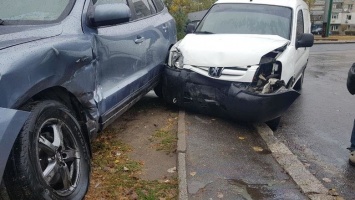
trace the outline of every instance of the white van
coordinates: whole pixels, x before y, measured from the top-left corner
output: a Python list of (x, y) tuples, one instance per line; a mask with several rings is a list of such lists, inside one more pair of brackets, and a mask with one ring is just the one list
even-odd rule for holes
[(310, 31), (311, 24), (308, 6), (303, 0), (220, 0), (213, 5), (191, 34), (188, 34), (171, 48), (168, 65), (165, 70), (165, 76), (163, 82), (163, 94), (166, 101), (201, 112), (233, 117), (238, 120), (260, 122), (270, 121), (277, 124), (281, 115), (293, 102), (299, 95), (309, 55), (309, 49), (313, 44), (314, 39)]

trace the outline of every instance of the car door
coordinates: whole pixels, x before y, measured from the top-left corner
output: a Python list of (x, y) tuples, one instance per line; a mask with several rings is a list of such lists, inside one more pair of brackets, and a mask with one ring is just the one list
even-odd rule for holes
[[(147, 66), (147, 50), (150, 44), (149, 38), (145, 33), (146, 29), (136, 22), (136, 17), (133, 10), (131, 10), (133, 15), (129, 22), (112, 26), (98, 27), (93, 39), (95, 55), (97, 56), (97, 97), (98, 105), (101, 116), (102, 123), (105, 123), (124, 110), (140, 94), (141, 84), (141, 78), (145, 73), (143, 69)], [(126, 0), (94, 0), (93, 3), (95, 5), (111, 3), (123, 3), (130, 5)]]
[(158, 82), (166, 57), (167, 59), (169, 44), (169, 31), (168, 18), (164, 16), (163, 11), (161, 10), (165, 8), (158, 7), (154, 4), (152, 0), (129, 0), (132, 5), (136, 21), (135, 21), (143, 30), (142, 35), (146, 40), (146, 46), (144, 46), (146, 53), (146, 65), (141, 68), (140, 79), (138, 87), (144, 89), (150, 86), (150, 85)]
[[(303, 71), (306, 66), (308, 57), (308, 53), (307, 48), (297, 48), (295, 52), (295, 58), (294, 56), (295, 61), (294, 76), (296, 79), (299, 78)], [(302, 9), (302, 7), (298, 7), (297, 10), (296, 28), (296, 32), (295, 47), (296, 49), (296, 44), (298, 40), (303, 33), (305, 33), (306, 28), (305, 25), (305, 20), (304, 14), (305, 14)]]

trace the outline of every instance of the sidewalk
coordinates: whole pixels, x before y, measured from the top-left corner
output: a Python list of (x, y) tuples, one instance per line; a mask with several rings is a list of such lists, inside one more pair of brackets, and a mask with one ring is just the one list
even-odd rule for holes
[(317, 44), (334, 44), (351, 43), (355, 43), (355, 36), (330, 36), (326, 38), (322, 38), (321, 36), (317, 35), (315, 35), (314, 39), (315, 39), (314, 43)]
[[(186, 151), (182, 148), (178, 147), (179, 155), (179, 163), (180, 189), (181, 194), (179, 199), (225, 199), (229, 200), (242, 199), (308, 199), (300, 190), (298, 186), (273, 157), (270, 151), (263, 140), (252, 127), (221, 119), (200, 115), (186, 113), (185, 120), (179, 121), (179, 127), (181, 132), (181, 123), (185, 123), (186, 127)], [(185, 171), (183, 165), (186, 164)], [(181, 179), (186, 176), (185, 180)], [(186, 192), (184, 195), (184, 188)]]

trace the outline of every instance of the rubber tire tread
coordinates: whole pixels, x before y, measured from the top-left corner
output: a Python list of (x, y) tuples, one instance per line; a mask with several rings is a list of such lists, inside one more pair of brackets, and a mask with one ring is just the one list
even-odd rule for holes
[(157, 96), (162, 99), (163, 99), (162, 83), (161, 79), (158, 84), (154, 87), (154, 91)]
[(293, 88), (295, 90), (299, 92), (302, 90), (304, 80), (305, 70), (303, 70), (302, 75), (302, 76), (296, 83)]
[[(61, 198), (56, 198), (52, 196), (46, 195), (44, 190), (39, 183), (38, 177), (34, 175), (31, 171), (33, 171), (30, 159), (30, 156), (25, 153), (28, 148), (30, 143), (28, 134), (22, 134), (31, 129), (36, 120), (39, 113), (46, 107), (52, 105), (62, 107), (60, 108), (64, 110), (74, 118), (75, 115), (67, 108), (62, 104), (56, 101), (50, 100), (43, 100), (45, 101), (33, 102), (25, 105), (20, 109), (22, 110), (31, 112), (31, 115), (25, 123), (19, 135), (16, 140), (9, 158), (5, 171), (4, 176), (4, 180), (10, 199), (22, 200), (23, 199), (37, 200), (48, 199), (63, 199)], [(83, 155), (87, 161), (89, 165), (89, 174), (90, 176), (90, 161), (87, 144), (83, 149)], [(14, 152), (21, 147), (21, 154), (15, 154)], [(82, 134), (78, 134), (82, 141), (86, 141), (85, 140)], [(80, 130), (80, 127), (76, 119), (75, 118), (75, 122)], [(85, 192), (86, 193), (88, 187)], [(89, 183), (89, 176), (88, 180)]]
[(281, 117), (277, 117), (279, 118), (276, 118), (272, 120), (265, 122), (270, 128), (272, 131), (276, 131), (278, 128), (280, 123)]

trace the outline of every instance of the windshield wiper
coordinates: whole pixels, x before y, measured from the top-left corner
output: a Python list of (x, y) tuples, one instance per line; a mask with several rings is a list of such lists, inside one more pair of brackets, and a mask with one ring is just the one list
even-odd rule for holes
[(5, 21), (1, 19), (0, 20), (0, 25), (4, 25), (4, 23)]
[(215, 34), (213, 32), (205, 31), (197, 31), (193, 33), (206, 34)]

